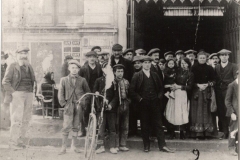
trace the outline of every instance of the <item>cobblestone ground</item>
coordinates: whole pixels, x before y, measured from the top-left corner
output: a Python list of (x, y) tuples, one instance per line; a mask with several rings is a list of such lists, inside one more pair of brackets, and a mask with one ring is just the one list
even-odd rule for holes
[[(0, 160), (83, 160), (85, 159), (83, 153), (77, 154), (70, 151), (69, 151), (64, 155), (58, 155), (60, 148), (50, 147), (31, 147), (28, 149), (17, 151), (10, 150), (5, 147), (5, 148), (1, 147), (3, 148), (0, 148)], [(135, 150), (133, 149), (128, 152), (120, 152), (116, 155), (114, 155), (108, 152), (98, 155), (95, 156), (95, 160), (164, 160), (162, 159), (171, 160), (192, 160), (196, 159), (196, 156), (194, 155), (189, 151), (178, 151), (175, 153), (167, 153), (159, 152), (159, 151), (155, 149), (148, 153), (144, 153), (144, 152), (140, 150)], [(233, 156), (231, 155), (227, 152), (220, 152), (214, 151), (216, 152), (200, 152), (200, 156), (199, 159), (202, 160), (237, 160), (238, 158), (237, 156)]]

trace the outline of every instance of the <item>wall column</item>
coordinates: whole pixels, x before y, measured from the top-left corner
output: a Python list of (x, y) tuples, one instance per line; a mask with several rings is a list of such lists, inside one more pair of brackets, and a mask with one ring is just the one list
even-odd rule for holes
[(117, 8), (118, 12), (117, 12), (118, 28), (118, 43), (122, 45), (124, 50), (125, 48), (126, 50), (127, 44), (127, 0), (117, 0)]

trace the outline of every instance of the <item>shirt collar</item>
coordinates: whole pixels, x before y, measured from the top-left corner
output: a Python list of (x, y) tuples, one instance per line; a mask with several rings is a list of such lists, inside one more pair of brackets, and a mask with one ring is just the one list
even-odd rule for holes
[(228, 60), (226, 63), (222, 63), (221, 61), (221, 65), (224, 69), (228, 64)]
[(152, 62), (152, 63), (155, 67), (157, 64), (157, 63), (153, 61)]
[(238, 79), (237, 77), (236, 82), (238, 85)]
[(78, 74), (76, 75), (69, 74), (70, 77), (73, 78), (78, 78), (80, 76)]
[(150, 75), (150, 70), (148, 70), (142, 69), (144, 73), (148, 76)]

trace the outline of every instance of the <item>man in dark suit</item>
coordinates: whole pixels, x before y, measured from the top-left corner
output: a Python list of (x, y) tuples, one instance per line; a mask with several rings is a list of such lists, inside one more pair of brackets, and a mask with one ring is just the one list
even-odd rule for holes
[(111, 57), (111, 64), (110, 62), (111, 67), (112, 67), (117, 64), (122, 64), (126, 69), (125, 73), (124, 74), (124, 78), (128, 80), (130, 82), (134, 72), (134, 69), (132, 64), (131, 61), (122, 57), (122, 51), (123, 47), (119, 44), (114, 44), (112, 48), (112, 53), (113, 55)]
[[(93, 51), (89, 51), (91, 52), (86, 53), (87, 61), (82, 67), (80, 70), (79, 75), (84, 78), (85, 78), (91, 91), (92, 93), (93, 91), (94, 84), (96, 80), (96, 79), (102, 76), (103, 75), (101, 67), (99, 63), (97, 63), (97, 53)], [(86, 135), (86, 133), (84, 127), (87, 127), (88, 124), (89, 114), (91, 110), (90, 103), (88, 103), (85, 111), (84, 112), (83, 121), (80, 123), (84, 125), (81, 125), (81, 130), (79, 136), (81, 137)]]
[[(228, 87), (226, 96), (225, 100), (225, 104), (227, 108), (227, 112), (226, 115), (227, 117), (231, 117), (230, 124), (230, 132), (234, 131), (234, 130), (238, 129), (238, 119), (237, 121), (238, 113), (238, 94), (238, 79), (236, 79), (236, 80), (229, 84)], [(228, 146), (231, 153), (235, 155), (237, 155), (235, 151), (234, 150), (235, 143), (235, 139), (233, 139), (229, 136)]]
[(156, 48), (152, 49), (151, 49), (147, 55), (151, 57), (153, 61), (152, 61), (151, 65), (151, 69), (149, 69), (153, 72), (156, 72), (161, 80), (162, 80), (162, 84), (163, 82), (163, 75), (161, 69), (159, 67), (158, 62), (159, 64), (160, 54), (159, 56), (160, 52), (160, 49)]
[(229, 117), (226, 117), (226, 107), (224, 102), (225, 100), (227, 89), (228, 85), (236, 79), (237, 75), (236, 73), (238, 69), (238, 66), (228, 61), (229, 57), (229, 54), (232, 52), (225, 49), (222, 50), (218, 52), (221, 62), (220, 64), (216, 66), (216, 71), (217, 77), (215, 89), (216, 96), (217, 110), (218, 115), (219, 119), (219, 130), (224, 133), (224, 138), (227, 139), (229, 134), (229, 132), (228, 128), (230, 120)]
[(157, 73), (150, 71), (152, 58), (148, 56), (144, 56), (142, 59), (143, 63), (142, 65), (143, 67), (142, 71), (136, 72), (133, 77), (130, 85), (129, 94), (132, 99), (139, 104), (141, 121), (141, 125), (142, 137), (144, 146), (144, 150), (145, 152), (149, 152), (150, 148), (149, 131), (149, 127), (150, 125), (154, 127), (158, 141), (158, 146), (160, 151), (169, 152), (173, 152), (172, 150), (167, 147), (166, 146), (162, 124), (160, 102), (162, 100), (163, 94), (163, 85)]

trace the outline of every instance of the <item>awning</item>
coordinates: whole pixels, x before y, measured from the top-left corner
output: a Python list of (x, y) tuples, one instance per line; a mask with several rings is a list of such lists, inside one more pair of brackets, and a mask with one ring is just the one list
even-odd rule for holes
[[(182, 3), (186, 1), (191, 1), (189, 2), (194, 3), (198, 2), (203, 3), (205, 1), (207, 1), (205, 0), (152, 0), (152, 1), (154, 1), (156, 3), (160, 1), (164, 2), (162, 3), (170, 2), (175, 3), (176, 1), (180, 1)], [(240, 0), (207, 0), (210, 4), (211, 3), (215, 2), (214, 1), (219, 3), (219, 4), (224, 1), (227, 1), (225, 2), (229, 3), (233, 1), (238, 2), (236, 3), (240, 3)], [(139, 2), (144, 1), (147, 3), (150, 1), (151, 1), (151, 0), (134, 0), (139, 3)]]

